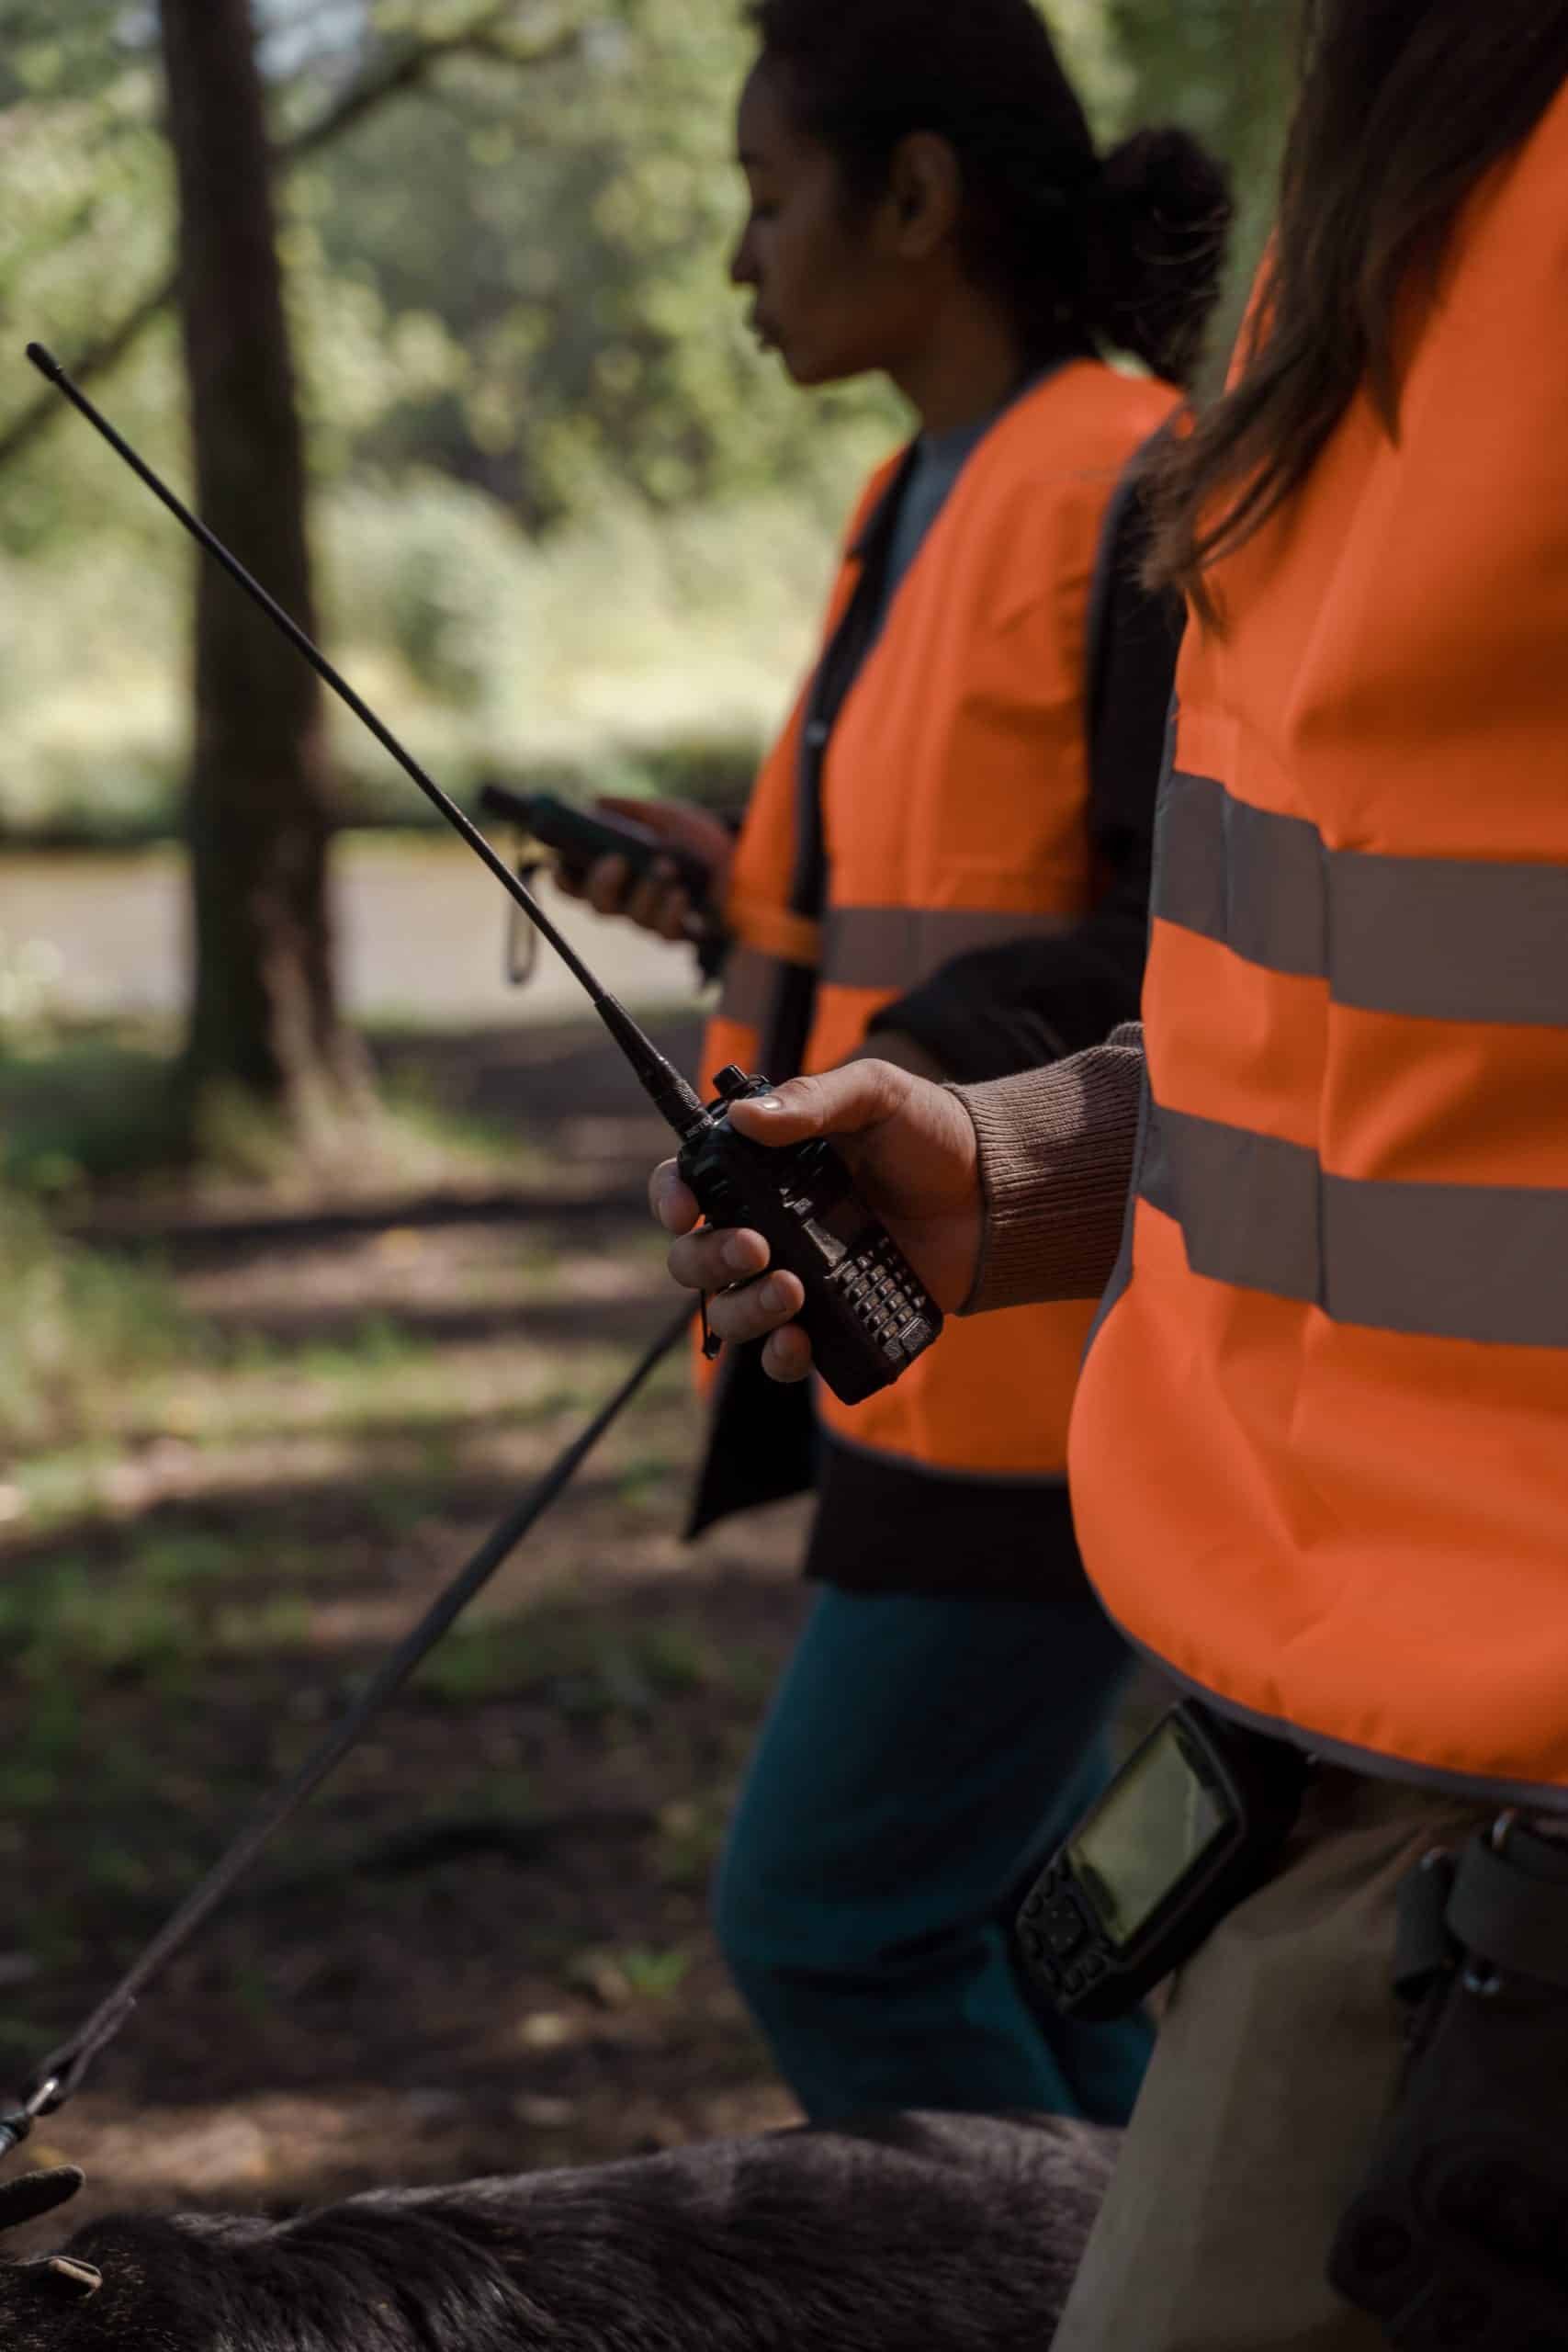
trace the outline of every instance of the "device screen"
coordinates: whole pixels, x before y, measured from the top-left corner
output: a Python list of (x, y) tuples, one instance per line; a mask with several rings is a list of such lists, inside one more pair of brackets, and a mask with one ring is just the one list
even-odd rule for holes
[(1195, 1773), (1172, 1726), (1168, 1723), (1156, 1734), (1092, 1812), (1066, 1850), (1077, 1878), (1097, 1909), (1107, 1933), (1119, 1947), (1128, 1944), (1227, 1826), (1217, 1794)]

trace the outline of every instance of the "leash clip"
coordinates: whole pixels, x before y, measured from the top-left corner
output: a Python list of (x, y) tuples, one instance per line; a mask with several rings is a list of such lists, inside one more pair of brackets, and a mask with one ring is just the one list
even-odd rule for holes
[(58, 2075), (51, 2074), (44, 2078), (24, 2103), (23, 2111), (29, 2123), (52, 2110), (63, 2087), (62, 2079)]
[(62, 2086), (59, 2076), (50, 2075), (18, 2107), (0, 2111), (0, 2159), (11, 2153), (29, 2137), (36, 2120), (50, 2110)]

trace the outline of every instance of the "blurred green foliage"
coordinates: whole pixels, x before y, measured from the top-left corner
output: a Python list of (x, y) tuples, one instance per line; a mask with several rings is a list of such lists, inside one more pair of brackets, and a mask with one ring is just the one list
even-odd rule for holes
[(39, 1206), (17, 1191), (0, 1189), (0, 1463), (63, 1428), (88, 1438), (100, 1428), (118, 1384), (150, 1375), (172, 1361), (184, 1335), (179, 1313), (158, 1273), (128, 1260), (111, 1259), (63, 1243)]
[[(784, 706), (809, 640), (838, 524), (854, 481), (899, 429), (891, 397), (871, 386), (803, 397), (750, 348), (724, 268), (740, 212), (730, 116), (750, 43), (737, 0), (255, 0), (275, 107), (285, 242), (318, 501), (315, 520), (334, 650), (449, 782), (466, 790), (484, 773), (734, 791)], [(128, 837), (175, 825), (187, 690), (184, 647), (190, 553), (141, 489), (62, 413), (4, 455), (41, 390), (17, 347), (36, 334), (71, 362), (158, 294), (173, 265), (173, 207), (151, 13), (113, 0), (0, 0), (0, 837)], [(1245, 206), (1239, 286), (1266, 223), (1294, 10), (1280, 0), (1047, 0), (1047, 12), (1104, 139), (1145, 118), (1186, 119), (1234, 159)], [(120, 426), (178, 481), (188, 474), (175, 330), (166, 311), (131, 337), (103, 387)], [(363, 738), (341, 728), (345, 814), (405, 820), (423, 810)]]

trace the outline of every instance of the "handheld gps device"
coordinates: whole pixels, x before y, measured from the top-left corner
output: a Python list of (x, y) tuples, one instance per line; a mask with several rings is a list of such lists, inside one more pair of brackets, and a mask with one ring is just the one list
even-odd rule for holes
[(1293, 1743), (1256, 1734), (1189, 1701), (1174, 1709), (1144, 1741), (1044, 1869), (1021, 1906), (1015, 1933), (1028, 1971), (1061, 2011), (1092, 2020), (1122, 2016), (1192, 1952), (1232, 1907), (1263, 1878), (1283, 1844), (1298, 1813), (1310, 1759)]

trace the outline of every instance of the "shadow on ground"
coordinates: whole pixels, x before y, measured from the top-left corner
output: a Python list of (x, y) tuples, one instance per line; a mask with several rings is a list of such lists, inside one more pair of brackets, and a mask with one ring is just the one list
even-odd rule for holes
[[(184, 1317), (170, 1359), (113, 1397), (96, 1442), (7, 1469), (0, 1526), (0, 1855), (8, 1894), (0, 1936), (0, 2093), (11, 2087), (97, 2001), (263, 1795), (301, 1761), (379, 1657), (614, 1387), (675, 1305), (642, 1202), (648, 1171), (669, 1140), (592, 1024), (380, 1040), (382, 1067), (449, 1114), (514, 1131), (521, 1170), (398, 1198), (179, 1204), (127, 1193), (83, 1221), (99, 1245), (152, 1254), (177, 1289)], [(132, 2202), (286, 2205), (372, 2185), (588, 2161), (788, 2120), (792, 2109), (720, 1970), (706, 1923), (706, 1890), (739, 1768), (807, 1600), (795, 1576), (805, 1499), (679, 1541), (699, 1425), (678, 1356), (666, 1364), (560, 1503), (231, 1902), (151, 1992), (77, 2100), (35, 2135), (36, 2157), (86, 2165), (89, 2211)], [(692, 1069), (697, 1043), (693, 1023), (660, 1025), (663, 1049)]]
[[(382, 1065), (450, 1115), (513, 1126), (523, 1174), (387, 1202), (229, 1203), (215, 1213), (127, 1194), (81, 1220), (97, 1244), (149, 1252), (169, 1272), (190, 1322), (180, 1360), (117, 1401), (113, 1433), (81, 1457), (17, 1467), (25, 1512), (0, 1527), (0, 1701), (13, 1736), (0, 1757), (0, 1852), (11, 1893), (0, 1941), (0, 2070), (14, 2082), (93, 2005), (274, 1781), (298, 1764), (376, 1660), (611, 1388), (675, 1306), (642, 1199), (665, 1136), (592, 1025), (381, 1040)], [(435, 1658), (144, 2003), (77, 2100), (35, 2136), (34, 2154), (85, 2163), (94, 2201), (288, 2203), (366, 2185), (592, 2159), (784, 2120), (791, 2110), (716, 1964), (705, 1925), (706, 1884), (736, 1774), (804, 1601), (794, 1575), (798, 1505), (682, 1546), (677, 1535), (698, 1426), (677, 1356)], [(691, 1065), (694, 1024), (662, 1024), (663, 1048)]]

